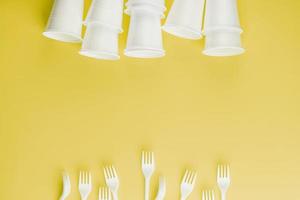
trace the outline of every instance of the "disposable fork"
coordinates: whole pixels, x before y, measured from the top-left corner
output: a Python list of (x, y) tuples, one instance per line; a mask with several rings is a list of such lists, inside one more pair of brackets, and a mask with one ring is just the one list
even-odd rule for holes
[(70, 194), (71, 190), (71, 187), (70, 178), (67, 172), (63, 172), (63, 189), (62, 193), (60, 197), (60, 200), (62, 200), (66, 199), (66, 197)]
[(229, 167), (228, 165), (224, 166), (225, 165), (219, 165), (217, 171), (217, 181), (219, 188), (221, 192), (221, 196), (222, 200), (226, 200), (226, 194), (230, 184), (230, 172)]
[(99, 190), (99, 198), (97, 199), (102, 200), (111, 200), (111, 193), (109, 189), (105, 187), (100, 187)]
[(205, 190), (207, 191), (203, 191), (202, 194), (202, 200), (215, 200), (215, 198), (214, 191), (212, 190), (208, 191), (210, 190)]
[(92, 187), (91, 177), (91, 173), (89, 172), (85, 172), (81, 171), (79, 177), (79, 189), (80, 195), (82, 200), (87, 200), (88, 196), (91, 191)]
[(143, 150), (142, 155), (142, 168), (143, 174), (145, 178), (145, 200), (149, 200), (150, 182), (151, 177), (155, 169), (154, 153), (152, 152), (144, 152)]
[(118, 200), (118, 193), (119, 183), (119, 179), (115, 169), (114, 166), (109, 166), (104, 168), (104, 174), (106, 182), (107, 185), (112, 193), (113, 197), (114, 200)]
[(185, 200), (190, 195), (193, 190), (195, 183), (197, 175), (197, 173), (195, 172), (191, 172), (193, 171), (186, 170), (185, 174), (182, 180), (181, 187), (181, 200)]

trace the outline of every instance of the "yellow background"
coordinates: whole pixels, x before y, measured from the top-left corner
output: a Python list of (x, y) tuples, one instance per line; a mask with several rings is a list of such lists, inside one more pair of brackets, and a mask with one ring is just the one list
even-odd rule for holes
[[(96, 199), (98, 185), (104, 185), (102, 170), (103, 164), (115, 164), (121, 179), (120, 199), (136, 200), (143, 199), (143, 179), (140, 167), (140, 149), (149, 149), (155, 152), (157, 169), (152, 181), (152, 192), (156, 189), (159, 173), (167, 177), (167, 199), (178, 199), (180, 179), (185, 168), (196, 169), (199, 174), (196, 187), (190, 199), (200, 199), (200, 189), (216, 187), (215, 176), (217, 163), (230, 163), (232, 171), (232, 183), (228, 196), (228, 200), (248, 200), (259, 199), (266, 200), (299, 199), (300, 193), (300, 61), (300, 20), (300, 0), (279, 0), (273, 1), (251, 0), (239, 0), (239, 7), (241, 23), (245, 31), (243, 35), (243, 44), (247, 51), (243, 56), (223, 58), (202, 56), (203, 41), (192, 41), (180, 39), (164, 33), (164, 44), (167, 54), (164, 58), (147, 60), (127, 58), (122, 55), (120, 61), (114, 62), (96, 60), (77, 55), (81, 45), (62, 43), (50, 40), (42, 36), (53, 0), (1, 1), (0, 62), (0, 200), (7, 200), (50, 200), (57, 199), (61, 191), (61, 171), (65, 169), (70, 173), (73, 188), (69, 199), (80, 199), (77, 187), (78, 170), (83, 169), (91, 170), (93, 174), (93, 189), (90, 199)], [(120, 49), (124, 50), (126, 33), (121, 36)], [(126, 15), (124, 22), (126, 31), (129, 19)], [(91, 2), (86, 1), (86, 10)], [(172, 1), (167, 0), (168, 8)]]

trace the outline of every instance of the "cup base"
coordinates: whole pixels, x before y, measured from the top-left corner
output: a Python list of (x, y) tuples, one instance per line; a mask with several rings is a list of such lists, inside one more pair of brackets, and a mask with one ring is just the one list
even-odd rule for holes
[(69, 33), (60, 31), (46, 31), (42, 33), (44, 34), (43, 35), (48, 38), (59, 41), (71, 43), (81, 43), (82, 41), (82, 40), (81, 36), (73, 33)]
[(210, 56), (222, 57), (227, 56), (234, 56), (242, 54), (246, 51), (245, 50), (244, 48), (236, 47), (218, 47), (216, 48), (205, 49), (202, 53), (205, 55)]
[(188, 27), (177, 25), (167, 24), (169, 25), (164, 25), (162, 28), (164, 31), (170, 34), (174, 35), (178, 37), (185, 38), (185, 39), (198, 40), (202, 38), (202, 33)]
[(105, 51), (99, 52), (87, 50), (83, 50), (79, 51), (79, 53), (80, 55), (92, 58), (106, 60), (119, 60), (120, 58), (121, 57), (117, 54), (110, 52), (103, 52)]
[(165, 56), (165, 52), (164, 50), (156, 49), (148, 49), (140, 48), (136, 48), (134, 49), (125, 49), (124, 54), (125, 55), (129, 57), (140, 58), (159, 58)]

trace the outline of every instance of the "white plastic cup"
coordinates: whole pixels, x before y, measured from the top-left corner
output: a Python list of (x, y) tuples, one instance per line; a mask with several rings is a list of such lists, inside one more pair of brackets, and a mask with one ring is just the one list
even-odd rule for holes
[[(163, 27), (164, 31), (176, 36), (188, 39), (197, 40), (202, 38), (202, 24), (204, 5), (205, 1), (203, 0), (175, 0), (168, 15), (165, 23)], [(222, 0), (225, 1), (227, 0)]]
[(84, 0), (55, 0), (52, 9), (51, 13), (49, 17), (48, 22), (46, 29), (43, 33), (43, 35), (49, 38), (60, 41), (67, 42), (78, 43), (82, 41), (81, 35), (82, 29), (82, 19), (84, 4)]
[(221, 30), (208, 31), (206, 32), (205, 43), (205, 49), (203, 50), (203, 54), (210, 56), (230, 56), (239, 55), (243, 53), (245, 51), (241, 44), (241, 42), (240, 33), (242, 32), (234, 29), (222, 29), (224, 30), (219, 29)]
[(80, 52), (79, 52), (81, 55), (90, 57), (98, 59), (111, 60), (118, 60), (120, 57), (118, 53), (118, 31), (109, 27), (104, 26), (99, 24), (90, 24), (87, 28)]
[(123, 12), (123, 0), (93, 0), (93, 1), (89, 10), (86, 18), (84, 22), (85, 26), (92, 23), (96, 23), (111, 27), (112, 28), (116, 29), (120, 32), (123, 32), (122, 26)]
[(130, 57), (145, 58), (153, 58), (165, 56), (165, 52), (163, 48), (162, 40), (161, 23), (160, 21), (161, 17), (161, 13), (157, 12), (153, 10), (145, 9), (145, 7), (141, 8), (137, 6), (131, 10), (131, 16), (128, 35), (127, 40), (127, 44), (126, 48), (124, 52), (125, 55)]
[(235, 0), (207, 0), (206, 3), (206, 8), (204, 24), (204, 32), (214, 29), (222, 29), (227, 28), (236, 29), (237, 31), (241, 31), (238, 13), (237, 5), (237, 1)]

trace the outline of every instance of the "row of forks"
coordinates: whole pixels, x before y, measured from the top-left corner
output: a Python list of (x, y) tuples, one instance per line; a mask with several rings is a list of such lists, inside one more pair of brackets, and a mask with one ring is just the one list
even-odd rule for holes
[[(113, 166), (109, 166), (104, 168), (104, 175), (107, 187), (99, 187), (99, 200), (118, 200), (119, 179), (116, 170)], [(155, 167), (154, 152), (146, 152), (142, 151), (142, 170), (145, 180), (145, 194), (144, 199), (149, 200), (150, 192), (150, 183), (151, 177), (155, 171)], [(180, 188), (181, 192), (181, 200), (186, 200), (193, 191), (197, 176), (197, 172), (186, 170), (181, 182)], [(229, 166), (219, 165), (217, 171), (217, 181), (221, 194), (222, 200), (226, 200), (226, 194), (230, 184), (230, 177)], [(79, 182), (78, 186), (80, 194), (82, 200), (87, 200), (92, 188), (91, 172), (87, 172), (81, 171), (79, 175)], [(64, 172), (63, 177), (63, 192), (59, 200), (64, 200), (69, 194), (71, 190), (70, 178), (68, 174)], [(166, 182), (164, 177), (159, 177), (159, 189), (155, 200), (163, 200), (165, 196), (166, 190)], [(206, 190), (202, 192), (202, 200), (215, 200), (214, 190)]]

